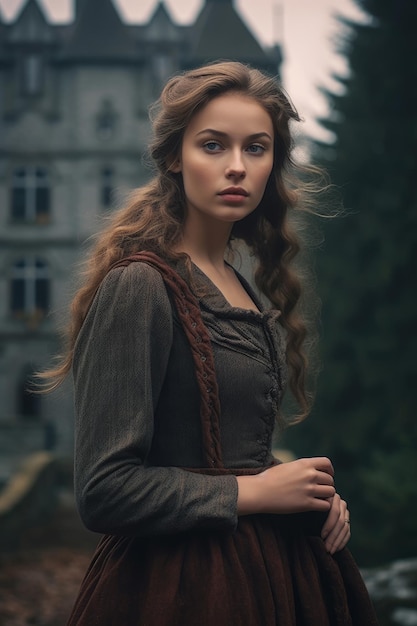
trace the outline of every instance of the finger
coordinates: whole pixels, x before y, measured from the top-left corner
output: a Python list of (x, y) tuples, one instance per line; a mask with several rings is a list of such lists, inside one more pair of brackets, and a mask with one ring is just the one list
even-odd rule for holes
[(340, 502), (340, 515), (334, 527), (332, 528), (325, 541), (326, 548), (331, 554), (343, 548), (349, 540), (351, 535), (349, 514), (346, 503), (342, 500)]
[(336, 525), (340, 517), (340, 496), (336, 492), (331, 500), (331, 508), (328, 516), (324, 524), (322, 529), (321, 536), (323, 540), (327, 539), (327, 538)]
[(316, 485), (314, 488), (313, 493), (314, 497), (330, 501), (330, 508), (332, 505), (332, 500), (335, 495), (335, 489), (333, 486), (327, 485)]
[(323, 540), (331, 534), (330, 540), (335, 539), (343, 527), (345, 520), (349, 520), (349, 514), (346, 501), (342, 500), (339, 494), (335, 493), (334, 497), (332, 498), (330, 511), (327, 519), (322, 529), (321, 535)]
[(329, 485), (334, 486), (334, 479), (332, 475), (328, 473), (322, 471), (318, 471), (317, 476), (317, 480), (318, 484)]
[(350, 525), (346, 523), (337, 537), (331, 543), (325, 542), (326, 548), (330, 554), (334, 554), (335, 552), (339, 551), (345, 547), (349, 540), (351, 536)]
[(330, 504), (328, 499), (314, 498), (313, 499), (310, 504), (308, 510), (321, 512), (325, 513), (327, 512), (328, 513), (330, 508)]
[(332, 476), (334, 476), (334, 469), (332, 464), (329, 458), (325, 457), (316, 457), (314, 460), (316, 469), (320, 470)]

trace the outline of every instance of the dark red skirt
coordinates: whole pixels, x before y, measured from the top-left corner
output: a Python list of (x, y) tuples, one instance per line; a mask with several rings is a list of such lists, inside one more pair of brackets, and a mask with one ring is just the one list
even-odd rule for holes
[(370, 599), (356, 564), (347, 548), (332, 556), (327, 553), (322, 540), (308, 528), (310, 518), (300, 515), (279, 516), (264, 515), (240, 517), (237, 530), (228, 533), (199, 532), (152, 538), (134, 538), (105, 536), (99, 544), (83, 583), (67, 626), (372, 626), (378, 624)]

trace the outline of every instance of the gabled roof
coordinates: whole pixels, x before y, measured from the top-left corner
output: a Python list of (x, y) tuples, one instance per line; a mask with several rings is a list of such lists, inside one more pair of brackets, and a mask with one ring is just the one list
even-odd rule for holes
[(31, 44), (36, 43), (47, 44), (55, 42), (55, 35), (53, 27), (49, 24), (41, 8), (36, 0), (28, 0), (28, 1), (14, 22), (9, 28), (7, 38), (9, 43), (26, 44)]
[(197, 64), (220, 59), (238, 59), (256, 64), (264, 64), (270, 62), (268, 56), (259, 44), (234, 7), (232, 0), (207, 0), (194, 25), (190, 30), (190, 56), (193, 62)]
[(179, 42), (181, 37), (179, 30), (172, 20), (163, 2), (159, 2), (155, 11), (149, 21), (144, 32), (145, 41), (158, 43), (165, 42)]
[(135, 43), (130, 33), (129, 28), (124, 25), (111, 0), (91, 0), (79, 4), (80, 10), (73, 27), (72, 33), (62, 51), (60, 58), (69, 61), (118, 61), (135, 60), (138, 56)]

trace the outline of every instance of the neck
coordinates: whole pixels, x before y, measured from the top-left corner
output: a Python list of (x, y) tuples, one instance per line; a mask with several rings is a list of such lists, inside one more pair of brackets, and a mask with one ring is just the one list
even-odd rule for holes
[(224, 269), (224, 257), (230, 236), (232, 225), (227, 223), (223, 224), (215, 223), (207, 223), (200, 225), (192, 224), (188, 221), (185, 222), (181, 243), (178, 247), (178, 251), (185, 252), (198, 267), (205, 267), (210, 266), (219, 270)]

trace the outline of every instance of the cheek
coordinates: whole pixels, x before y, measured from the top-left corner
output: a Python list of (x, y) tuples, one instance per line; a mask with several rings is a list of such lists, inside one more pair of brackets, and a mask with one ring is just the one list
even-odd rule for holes
[(262, 187), (262, 193), (265, 189), (271, 174), (272, 170), (272, 161), (271, 164), (266, 165), (260, 173), (259, 171), (259, 176), (258, 180), (259, 182), (259, 186)]
[(184, 186), (204, 186), (211, 182), (211, 174), (207, 167), (207, 164), (199, 163), (198, 159), (194, 159), (192, 162), (184, 163), (182, 172), (183, 174)]

